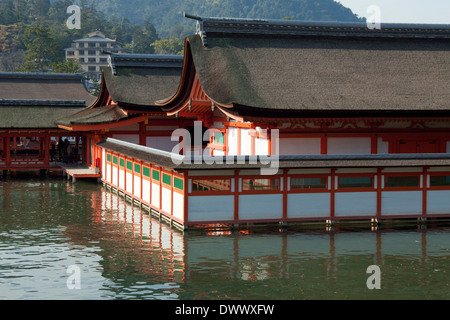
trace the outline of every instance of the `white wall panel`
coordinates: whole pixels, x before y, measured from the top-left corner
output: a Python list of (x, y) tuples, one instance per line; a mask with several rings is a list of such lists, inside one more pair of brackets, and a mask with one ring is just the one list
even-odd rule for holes
[(150, 181), (144, 179), (142, 183), (142, 200), (148, 203), (150, 203)]
[(181, 220), (183, 220), (184, 206), (184, 196), (181, 194), (177, 192), (174, 192), (173, 195), (173, 216)]
[(376, 216), (377, 208), (377, 192), (336, 192), (335, 195), (335, 216), (339, 217), (342, 216)]
[(382, 191), (382, 216), (391, 215), (398, 215), (421, 214), (422, 212), (422, 191)]
[(192, 222), (197, 221), (217, 221), (234, 220), (234, 195), (224, 195), (222, 196), (189, 196), (188, 201), (188, 221)]
[(282, 218), (283, 206), (283, 194), (252, 194), (250, 195), (239, 195), (239, 219), (273, 219)]
[(321, 150), (321, 138), (282, 138), (278, 141), (280, 141), (279, 154), (282, 155), (319, 155)]
[(161, 209), (165, 212), (171, 214), (171, 190), (163, 187), (162, 190), (162, 197), (161, 202), (162, 200), (162, 205)]
[(327, 142), (327, 154), (371, 154), (371, 137), (351, 137), (347, 138), (335, 137), (337, 138), (332, 137), (328, 137)]
[(139, 200), (141, 197), (141, 177), (137, 175), (134, 175), (134, 188), (133, 193)]
[(299, 218), (322, 217), (328, 217), (330, 214), (330, 193), (299, 193), (295, 194), (288, 194), (287, 206), (287, 210), (288, 218)]
[(152, 183), (151, 190), (151, 204), (158, 208), (160, 207), (160, 187), (158, 184)]
[(427, 214), (449, 214), (450, 212), (450, 191), (448, 190), (429, 190), (427, 193)]

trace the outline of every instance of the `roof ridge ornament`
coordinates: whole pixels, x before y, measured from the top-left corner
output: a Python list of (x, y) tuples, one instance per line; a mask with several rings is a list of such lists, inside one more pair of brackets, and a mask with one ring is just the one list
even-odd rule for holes
[(196, 27), (196, 32), (195, 34), (199, 35), (202, 41), (203, 46), (207, 47), (208, 45), (207, 40), (206, 33), (203, 26), (203, 18), (198, 16), (192, 15), (185, 12), (183, 13), (184, 17), (195, 20), (197, 20)]

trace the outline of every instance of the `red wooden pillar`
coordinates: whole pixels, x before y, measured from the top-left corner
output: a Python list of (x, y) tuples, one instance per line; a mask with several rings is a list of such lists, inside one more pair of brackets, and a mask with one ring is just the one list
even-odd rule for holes
[(49, 155), (50, 147), (50, 142), (51, 142), (50, 138), (50, 134), (48, 132), (46, 135), (41, 138), (43, 138), (44, 148), (44, 163), (47, 167), (49, 165), (50, 159)]
[(5, 165), (10, 165), (11, 163), (11, 158), (10, 147), (11, 139), (10, 135), (8, 135), (4, 138), (5, 140), (4, 144), (5, 160)]
[(423, 168), (422, 179), (422, 216), (425, 217), (426, 217), (427, 213), (427, 202), (428, 182), (428, 168), (426, 167)]
[(239, 219), (239, 176), (239, 170), (235, 170), (234, 177), (234, 219), (235, 223), (238, 223)]
[(381, 215), (382, 197), (382, 185), (383, 181), (382, 176), (382, 170), (383, 169), (379, 168), (377, 170), (377, 191), (376, 189), (377, 195), (377, 210), (376, 215), (378, 219), (381, 219)]
[(145, 133), (146, 131), (146, 123), (144, 123), (148, 121), (143, 122), (139, 123), (139, 144), (142, 146), (146, 146), (146, 137)]
[(327, 154), (327, 143), (328, 143), (327, 139), (327, 135), (326, 134), (322, 136), (321, 137), (321, 154)]

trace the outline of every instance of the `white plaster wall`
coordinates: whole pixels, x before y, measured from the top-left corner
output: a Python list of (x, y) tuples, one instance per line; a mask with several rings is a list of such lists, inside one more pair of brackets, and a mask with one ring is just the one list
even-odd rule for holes
[(449, 214), (450, 212), (450, 191), (448, 190), (430, 190), (428, 191), (427, 192), (427, 214)]
[(188, 221), (192, 222), (199, 221), (217, 221), (234, 220), (234, 195), (220, 195), (218, 196), (189, 196), (188, 201)]
[(380, 154), (387, 154), (389, 153), (388, 149), (389, 147), (389, 143), (386, 141), (382, 141), (384, 140), (380, 137), (378, 137), (377, 142), (377, 153)]
[(160, 208), (160, 187), (158, 184), (152, 183), (151, 186), (151, 204), (157, 208)]
[(112, 169), (112, 184), (116, 186), (118, 186), (118, 174), (117, 169), (118, 168), (114, 167)]
[(142, 183), (142, 200), (148, 203), (150, 203), (150, 181), (144, 179)]
[(184, 197), (182, 194), (175, 192), (173, 192), (173, 216), (181, 220), (183, 220), (184, 206)]
[(238, 138), (237, 134), (238, 132), (237, 128), (233, 127), (229, 127), (226, 132), (227, 136), (228, 150), (228, 155), (237, 155), (237, 144)]
[(241, 155), (250, 155), (251, 153), (251, 136), (249, 135), (249, 131), (251, 130), (247, 129), (241, 128)]
[(137, 175), (134, 175), (134, 188), (133, 193), (139, 200), (141, 196), (141, 177)]
[(329, 217), (330, 213), (330, 206), (331, 204), (330, 193), (300, 193), (294, 194), (288, 194), (287, 203), (287, 212), (288, 218), (299, 218), (322, 217)]
[(110, 182), (112, 181), (111, 172), (111, 164), (107, 163), (106, 166), (106, 179), (109, 183)]
[(382, 216), (393, 215), (401, 215), (422, 214), (422, 191), (382, 191), (382, 206), (381, 210)]
[(119, 168), (119, 188), (123, 189), (124, 191), (125, 187), (125, 174), (124, 170), (123, 170)]
[(264, 138), (255, 138), (255, 155), (268, 155), (268, 140)]
[(283, 194), (252, 194), (250, 195), (239, 195), (239, 219), (273, 219), (282, 218), (283, 206)]
[(320, 154), (321, 146), (321, 138), (281, 138), (280, 141), (279, 151), (280, 155), (316, 155)]
[(161, 202), (162, 200), (162, 205), (161, 209), (165, 212), (171, 214), (171, 199), (172, 195), (171, 194), (171, 190), (163, 187), (162, 190), (162, 197)]
[(371, 153), (371, 137), (351, 137), (347, 138), (343, 137), (328, 137), (327, 142), (327, 154), (369, 154)]
[(127, 172), (126, 173), (126, 188), (125, 190), (130, 193), (132, 193), (133, 189), (133, 175), (131, 173)]
[(377, 192), (335, 192), (335, 216), (341, 217), (344, 216), (376, 216), (377, 208)]

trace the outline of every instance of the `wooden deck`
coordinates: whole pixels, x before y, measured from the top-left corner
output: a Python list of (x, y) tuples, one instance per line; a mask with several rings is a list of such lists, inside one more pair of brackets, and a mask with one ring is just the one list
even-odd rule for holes
[(68, 177), (72, 177), (72, 181), (74, 182), (79, 178), (101, 178), (101, 173), (97, 170), (99, 169), (92, 168), (85, 165), (79, 164), (71, 164), (62, 163), (60, 166)]

